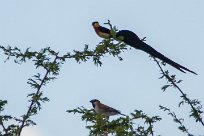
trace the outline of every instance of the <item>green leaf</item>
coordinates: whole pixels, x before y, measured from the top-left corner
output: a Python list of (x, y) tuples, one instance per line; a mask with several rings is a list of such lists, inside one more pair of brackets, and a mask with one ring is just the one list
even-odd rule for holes
[(172, 85), (170, 85), (165, 85), (160, 89), (164, 91), (170, 86)]

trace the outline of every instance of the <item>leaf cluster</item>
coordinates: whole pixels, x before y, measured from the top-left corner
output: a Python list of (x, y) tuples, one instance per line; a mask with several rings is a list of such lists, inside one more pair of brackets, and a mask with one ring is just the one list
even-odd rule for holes
[[(144, 136), (153, 135), (154, 131), (153, 130), (153, 124), (161, 120), (162, 119), (158, 116), (148, 117), (150, 116), (148, 116), (140, 110), (136, 110), (132, 113), (130, 113), (130, 116), (124, 117), (120, 117), (116, 119), (114, 119), (110, 121), (102, 114), (98, 114), (93, 111), (95, 110), (89, 110), (83, 107), (78, 107), (76, 108), (71, 110), (67, 110), (68, 113), (72, 113), (76, 114), (77, 113), (81, 115), (82, 121), (85, 121), (87, 125), (86, 126), (87, 129), (89, 129), (89, 135), (93, 136), (102, 135), (106, 135), (110, 134), (120, 136)], [(143, 124), (143, 125), (141, 125), (140, 125), (138, 120), (143, 120)], [(144, 125), (145, 124), (147, 124), (147, 126)]]

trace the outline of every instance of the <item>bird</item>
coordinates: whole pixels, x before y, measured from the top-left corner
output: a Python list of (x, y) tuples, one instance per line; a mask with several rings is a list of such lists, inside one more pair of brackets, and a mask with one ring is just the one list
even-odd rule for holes
[(119, 115), (117, 114), (122, 115), (128, 117), (127, 115), (121, 113), (120, 111), (106, 105), (101, 103), (99, 100), (95, 99), (94, 99), (89, 102), (91, 102), (94, 109), (97, 114), (102, 114), (106, 116), (108, 118), (110, 116)]
[[(140, 50), (141, 50), (154, 57), (159, 59), (175, 68), (184, 73), (187, 71), (196, 75), (197, 75), (197, 73), (187, 68), (168, 58), (159, 52), (149, 45), (144, 42), (144, 39), (141, 40), (135, 33), (129, 30), (121, 30), (116, 33), (116, 38), (121, 39), (125, 44), (129, 45), (134, 48)], [(107, 38), (112, 38), (111, 31), (110, 29), (100, 26), (99, 22), (96, 21), (92, 23), (92, 25), (97, 35), (102, 38), (109, 39)]]

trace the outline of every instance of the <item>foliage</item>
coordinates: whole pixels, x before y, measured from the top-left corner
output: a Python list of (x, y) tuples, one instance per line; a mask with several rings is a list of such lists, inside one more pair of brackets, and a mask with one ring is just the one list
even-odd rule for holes
[[(89, 49), (89, 45), (85, 45), (84, 49), (81, 51), (72, 50), (74, 51), (72, 53), (68, 52), (62, 55), (58, 52), (51, 49), (50, 47), (44, 48), (39, 51), (31, 51), (30, 47), (23, 51), (16, 47), (7, 46), (9, 47), (0, 46), (0, 50), (2, 50), (6, 57), (5, 62), (13, 58), (14, 62), (17, 64), (22, 64), (28, 61), (32, 62), (36, 69), (44, 70), (44, 73), (37, 73), (27, 80), (27, 84), (32, 88), (33, 92), (27, 95), (29, 103), (30, 103), (26, 112), (26, 113), (19, 117), (16, 117), (12, 115), (4, 115), (3, 112), (5, 107), (7, 103), (7, 100), (0, 100), (0, 135), (5, 136), (20, 136), (23, 128), (32, 125), (36, 125), (36, 123), (32, 120), (32, 116), (37, 115), (42, 108), (42, 104), (50, 100), (44, 94), (42, 88), (51, 81), (56, 79), (60, 72), (60, 69), (64, 63), (70, 59), (74, 59), (78, 63), (90, 61), (97, 66), (102, 66), (102, 58), (106, 55), (116, 57), (121, 60), (120, 54), (127, 49), (125, 44), (122, 41), (122, 39), (117, 39), (115, 36), (117, 29), (108, 22), (107, 23), (110, 27), (113, 38), (109, 39), (105, 39), (97, 45), (95, 49)], [(154, 135), (153, 127), (155, 122), (162, 120), (159, 116), (154, 116), (152, 117), (148, 116), (140, 110), (136, 110), (127, 117), (120, 117), (114, 120), (109, 121), (105, 119), (103, 115), (96, 114), (93, 110), (89, 110), (83, 107), (79, 107), (72, 110), (67, 110), (68, 113), (77, 113), (82, 115), (82, 121), (85, 121), (89, 124), (85, 127), (90, 130), (90, 135), (102, 134), (106, 135), (110, 134), (114, 134), (120, 136), (126, 135), (130, 136), (135, 135), (139, 136)], [(192, 100), (182, 91), (178, 85), (182, 80), (177, 81), (175, 75), (169, 75), (169, 72), (163, 70), (159, 62), (155, 58), (155, 60), (161, 71), (162, 75), (160, 79), (167, 79), (167, 84), (162, 87), (162, 90), (165, 91), (170, 87), (176, 88), (181, 94), (181, 102), (179, 103), (179, 107), (185, 104), (190, 105), (190, 114), (189, 116), (194, 118), (196, 122), (197, 122), (204, 126), (202, 115), (202, 106), (200, 101), (196, 99)], [(160, 106), (160, 109), (167, 111), (169, 115), (173, 116), (174, 121), (180, 125), (179, 128), (181, 131), (190, 135), (189, 131), (183, 124), (183, 120), (177, 118), (176, 114), (166, 107)], [(142, 125), (138, 123), (138, 120), (144, 120)], [(143, 37), (142, 41), (146, 40)]]
[[(136, 110), (132, 113), (130, 113), (130, 116), (124, 117), (120, 117), (114, 120), (110, 121), (102, 114), (97, 114), (92, 110), (87, 110), (86, 108), (82, 107), (78, 107), (78, 108), (71, 110), (67, 110), (68, 113), (78, 113), (82, 115), (82, 120), (87, 122), (88, 125), (86, 127), (88, 130), (89, 128), (90, 136), (92, 135), (96, 136), (97, 135), (102, 135), (113, 134), (119, 136), (131, 136), (135, 135), (140, 136), (149, 135), (153, 135), (154, 131), (153, 130), (153, 123), (154, 123), (161, 120), (161, 118), (157, 116), (150, 117), (148, 116), (144, 113), (142, 111)], [(142, 125), (138, 124), (137, 121), (137, 120), (141, 119), (145, 121), (142, 122), (145, 123)], [(147, 124), (145, 128), (145, 124)]]

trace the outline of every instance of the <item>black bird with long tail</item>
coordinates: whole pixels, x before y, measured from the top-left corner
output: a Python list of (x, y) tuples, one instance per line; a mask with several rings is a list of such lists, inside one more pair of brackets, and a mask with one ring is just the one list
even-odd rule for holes
[[(134, 32), (127, 30), (122, 30), (116, 33), (116, 37), (122, 37), (124, 43), (125, 43), (130, 46), (143, 51), (149, 54), (154, 57), (158, 58), (166, 63), (167, 63), (177, 69), (184, 73), (186, 73), (186, 71), (190, 72), (197, 75), (198, 74), (191, 70), (179, 64), (168, 58), (159, 52), (157, 51), (149, 45), (147, 44), (137, 36)], [(97, 22), (93, 22), (92, 25), (97, 35), (102, 38), (111, 38), (111, 31), (108, 29), (104, 27), (100, 26), (101, 25)]]

